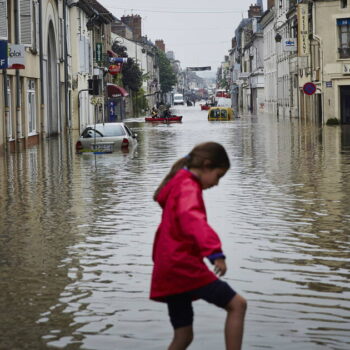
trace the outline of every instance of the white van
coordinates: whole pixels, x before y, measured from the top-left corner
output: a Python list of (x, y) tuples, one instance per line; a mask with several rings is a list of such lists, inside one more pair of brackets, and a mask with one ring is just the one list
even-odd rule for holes
[(184, 101), (183, 94), (176, 94), (178, 93), (174, 94), (174, 105), (184, 105)]

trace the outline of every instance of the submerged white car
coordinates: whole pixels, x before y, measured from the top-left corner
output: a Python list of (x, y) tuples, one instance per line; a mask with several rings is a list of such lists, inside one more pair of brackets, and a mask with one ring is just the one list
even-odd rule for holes
[(98, 153), (111, 153), (116, 151), (125, 150), (132, 146), (136, 145), (137, 141), (137, 134), (133, 133), (123, 122), (119, 123), (99, 123), (87, 126), (82, 133), (76, 144), (76, 149), (77, 153), (91, 152)]

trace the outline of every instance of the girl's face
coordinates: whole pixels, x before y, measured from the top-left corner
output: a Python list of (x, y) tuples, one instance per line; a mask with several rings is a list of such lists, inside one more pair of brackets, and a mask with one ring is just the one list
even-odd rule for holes
[(205, 168), (200, 171), (198, 175), (203, 189), (207, 189), (212, 187), (218, 185), (220, 178), (224, 176), (227, 171), (227, 169), (219, 168), (209, 169), (211, 168)]

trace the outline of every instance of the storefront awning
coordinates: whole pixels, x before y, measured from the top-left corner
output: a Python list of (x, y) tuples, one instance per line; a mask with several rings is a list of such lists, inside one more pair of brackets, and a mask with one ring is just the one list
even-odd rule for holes
[(107, 87), (108, 97), (115, 97), (116, 95), (120, 95), (124, 97), (125, 97), (129, 95), (127, 91), (124, 88), (114, 84), (108, 83), (107, 82)]

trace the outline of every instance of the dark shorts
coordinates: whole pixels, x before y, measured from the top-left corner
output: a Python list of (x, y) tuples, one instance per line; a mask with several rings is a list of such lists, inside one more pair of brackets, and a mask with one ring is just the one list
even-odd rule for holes
[(224, 309), (226, 306), (237, 293), (225, 282), (220, 280), (217, 280), (209, 284), (200, 288), (187, 292), (170, 296), (166, 300), (171, 323), (174, 329), (182, 327), (193, 325), (193, 314), (192, 301), (198, 299), (202, 299)]

